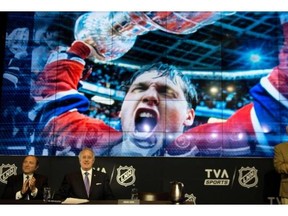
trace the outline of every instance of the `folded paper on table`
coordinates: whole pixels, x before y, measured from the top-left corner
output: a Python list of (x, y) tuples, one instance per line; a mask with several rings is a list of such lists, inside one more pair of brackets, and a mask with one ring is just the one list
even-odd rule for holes
[(72, 198), (70, 197), (66, 199), (61, 203), (64, 204), (76, 204), (87, 203), (90, 201), (86, 199)]

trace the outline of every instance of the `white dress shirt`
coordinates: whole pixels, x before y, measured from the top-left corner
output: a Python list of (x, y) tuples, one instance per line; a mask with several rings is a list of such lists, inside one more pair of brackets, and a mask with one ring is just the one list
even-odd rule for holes
[[(15, 198), (17, 200), (21, 199), (23, 197), (21, 191), (22, 188), (16, 193)], [(29, 175), (24, 174), (23, 172), (23, 185), (27, 179), (27, 175), (29, 177), (28, 179), (30, 180), (33, 176), (33, 174)], [(36, 197), (37, 193), (38, 193), (38, 189), (36, 187), (35, 190), (29, 194), (29, 196)]]
[(82, 178), (83, 176), (83, 182), (85, 182), (85, 173), (88, 172), (89, 173), (88, 177), (89, 181), (89, 185), (91, 185), (92, 173), (92, 167), (90, 170), (86, 171), (81, 168)]

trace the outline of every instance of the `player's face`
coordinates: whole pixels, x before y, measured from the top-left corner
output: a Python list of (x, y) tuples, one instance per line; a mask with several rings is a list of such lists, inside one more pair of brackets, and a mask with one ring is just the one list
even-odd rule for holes
[(95, 158), (94, 157), (92, 152), (88, 150), (83, 150), (79, 156), (79, 159), (80, 165), (83, 170), (87, 170), (91, 169), (94, 163)]
[(28, 174), (33, 174), (36, 170), (38, 168), (37, 163), (37, 159), (35, 157), (31, 156), (27, 156), (24, 160), (22, 164), (22, 169), (23, 173)]
[[(180, 85), (174, 83), (166, 77), (158, 77), (156, 70), (152, 70), (141, 75), (133, 82), (126, 96), (121, 109), (121, 117), (122, 129), (124, 133), (128, 133), (135, 138), (140, 140), (144, 140), (149, 137), (150, 137), (155, 133), (172, 133), (183, 132), (184, 125), (192, 125), (194, 118), (194, 110), (189, 108), (183, 91)], [(177, 76), (177, 83), (183, 84), (181, 79)]]

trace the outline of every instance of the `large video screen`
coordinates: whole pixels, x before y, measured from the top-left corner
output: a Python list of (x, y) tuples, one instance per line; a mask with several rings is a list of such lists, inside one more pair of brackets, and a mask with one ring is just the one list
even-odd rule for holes
[(127, 157), (272, 157), (275, 145), (288, 140), (286, 130), (288, 119), (287, 83), (288, 71), (288, 15), (284, 12), (228, 12), (166, 11), (46, 12), (2, 12), (1, 16), (5, 16), (6, 24), (2, 26), (4, 34), (4, 55), (2, 72), (0, 138), (0, 155), (76, 156), (84, 146), (92, 148), (96, 156)]

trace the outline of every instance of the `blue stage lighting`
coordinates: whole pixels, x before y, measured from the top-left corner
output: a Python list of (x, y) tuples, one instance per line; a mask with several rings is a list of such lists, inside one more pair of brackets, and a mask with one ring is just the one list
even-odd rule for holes
[(259, 63), (261, 60), (261, 56), (257, 53), (251, 53), (249, 58), (252, 63)]

